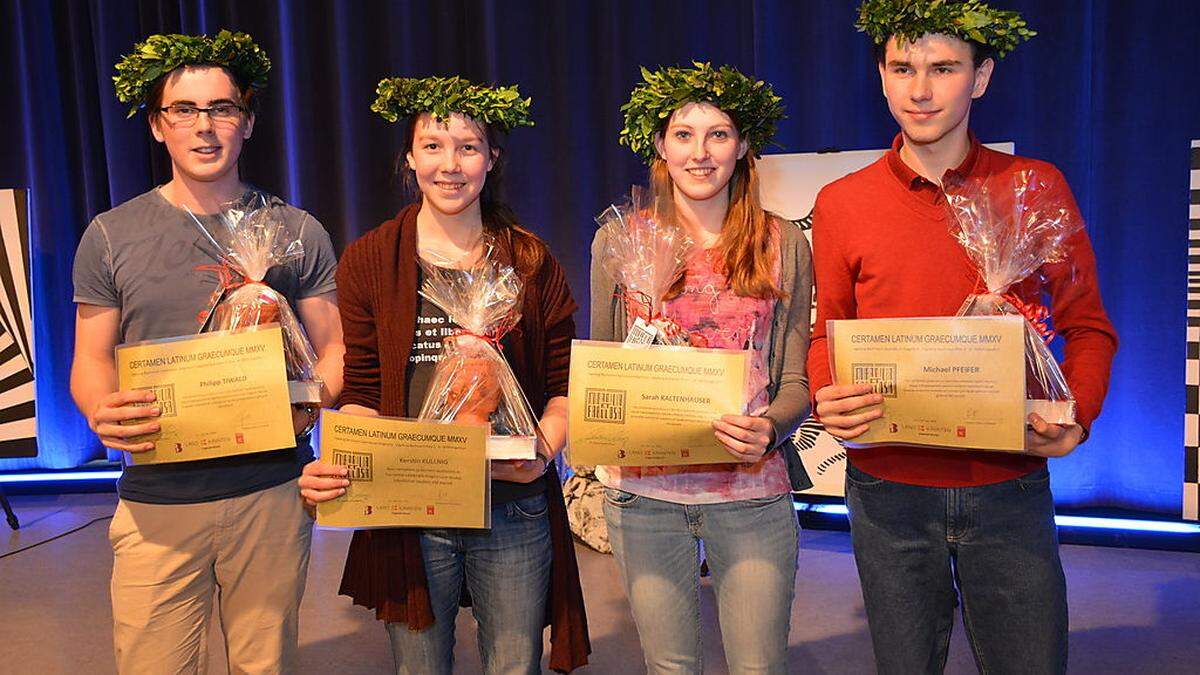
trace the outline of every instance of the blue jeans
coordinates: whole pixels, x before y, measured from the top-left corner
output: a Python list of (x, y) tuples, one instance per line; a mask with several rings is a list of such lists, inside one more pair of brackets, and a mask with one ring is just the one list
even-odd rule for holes
[(622, 573), (645, 658), (647, 673), (702, 673), (699, 585), (699, 542), (703, 542), (717, 597), (719, 623), (730, 673), (786, 673), (788, 637), (798, 549), (798, 525), (790, 494), (765, 498), (713, 504), (687, 505), (672, 503), (607, 488), (604, 509), (614, 554)]
[(478, 623), (478, 643), (485, 674), (535, 674), (540, 672), (546, 604), (550, 578), (551, 548), (546, 495), (537, 495), (492, 507), (492, 530), (432, 529), (422, 532), (421, 544), (435, 624), (422, 631), (410, 631), (404, 624), (386, 624), (399, 675), (448, 675), (452, 672), (455, 622), (464, 578), (472, 600), (472, 611)]
[(846, 487), (853, 544), (878, 671), (891, 674), (940, 673), (944, 670), (955, 607), (961, 599), (963, 622), (980, 673), (1040, 674), (1066, 672), (1068, 623), (1065, 581), (1061, 564), (1048, 471), (1044, 468), (1020, 478), (985, 486), (961, 488), (934, 488), (895, 483), (872, 476), (848, 465)]

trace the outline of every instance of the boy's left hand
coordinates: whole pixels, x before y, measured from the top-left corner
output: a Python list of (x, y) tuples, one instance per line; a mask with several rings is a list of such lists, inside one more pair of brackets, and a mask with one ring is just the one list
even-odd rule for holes
[(1025, 447), (1028, 453), (1046, 458), (1061, 457), (1070, 453), (1076, 448), (1083, 438), (1083, 428), (1077, 424), (1067, 425), (1052, 424), (1047, 422), (1036, 413), (1031, 413), (1027, 419), (1032, 428), (1026, 431)]

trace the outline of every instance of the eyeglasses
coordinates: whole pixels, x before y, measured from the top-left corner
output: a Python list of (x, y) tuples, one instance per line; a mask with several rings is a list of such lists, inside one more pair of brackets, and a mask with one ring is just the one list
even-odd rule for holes
[(199, 118), (201, 113), (207, 113), (212, 123), (228, 126), (235, 126), (240, 122), (244, 107), (231, 103), (221, 103), (207, 108), (192, 105), (176, 104), (162, 107), (158, 110), (165, 115), (166, 119), (170, 124), (185, 127), (193, 126)]

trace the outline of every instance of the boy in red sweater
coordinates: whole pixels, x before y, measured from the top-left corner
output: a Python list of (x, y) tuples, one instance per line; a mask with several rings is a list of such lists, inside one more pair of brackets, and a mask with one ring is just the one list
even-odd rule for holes
[[(1062, 673), (1067, 663), (1067, 604), (1045, 458), (1064, 456), (1082, 442), (1102, 406), (1117, 341), (1098, 291), (1094, 253), (1082, 230), (1068, 241), (1068, 261), (1047, 265), (1010, 291), (1035, 305), (1046, 291), (1056, 331), (1067, 340), (1062, 368), (1077, 402), (1076, 425), (1053, 425), (1031, 414), (1024, 455), (889, 446), (848, 450), (846, 489), (854, 548), (878, 669), (882, 673), (938, 673), (944, 668), (954, 609), (961, 596), (965, 628), (981, 672)], [(867, 0), (860, 8), (859, 28), (874, 37), (883, 92), (900, 129), (889, 152), (875, 164), (824, 187), (815, 204), (813, 238), (817, 315), (808, 361), (816, 414), (833, 436), (853, 440), (886, 415), (882, 397), (865, 385), (832, 385), (826, 336), (826, 320), (954, 315), (968, 295), (987, 290), (953, 234), (944, 189), (970, 177), (1009, 186), (1014, 172), (1032, 168), (1049, 181), (1076, 218), (1078, 210), (1062, 175), (1049, 163), (1002, 154), (982, 147), (967, 126), (972, 102), (984, 95), (997, 59), (1032, 34), (1015, 12), (999, 11), (977, 2), (936, 4), (928, 0)]]

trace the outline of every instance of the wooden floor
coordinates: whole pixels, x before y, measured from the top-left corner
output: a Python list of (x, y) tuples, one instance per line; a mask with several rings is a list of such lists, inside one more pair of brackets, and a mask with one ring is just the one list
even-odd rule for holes
[[(1200, 672), (1200, 554), (1066, 546), (1062, 549), (1071, 595), (1071, 673), (1150, 673), (1157, 675)], [(113, 673), (108, 586), (111, 558), (104, 520), (44, 545), (0, 560), (0, 673), (87, 675)], [(803, 535), (790, 642), (793, 673), (870, 673), (874, 665), (847, 533), (805, 531)], [(315, 536), (307, 590), (302, 610), (301, 646), (303, 673), (386, 673), (393, 667), (385, 633), (370, 613), (335, 595), (349, 535), (319, 530)], [(594, 653), (591, 666), (579, 672), (629, 674), (643, 672), (639, 644), (612, 558), (579, 548)], [(112, 513), (116, 498), (109, 494), (14, 497), (24, 528), (15, 534), (0, 529), (0, 556)], [(704, 608), (706, 673), (725, 673), (711, 591), (705, 583)], [(472, 619), (466, 610), (459, 615), (456, 654), (459, 673), (480, 672)], [(956, 628), (947, 673), (976, 672), (960, 627)], [(210, 644), (215, 673), (224, 673), (218, 636)]]

